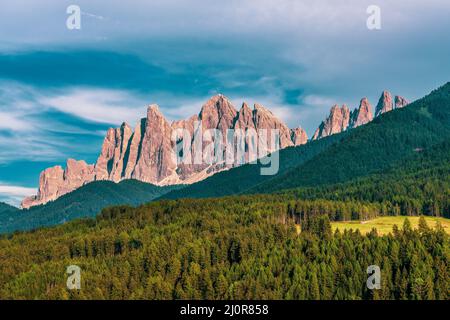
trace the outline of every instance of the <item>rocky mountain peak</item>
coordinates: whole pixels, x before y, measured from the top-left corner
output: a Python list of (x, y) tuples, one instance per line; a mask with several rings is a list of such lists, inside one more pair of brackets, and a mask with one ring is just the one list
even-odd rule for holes
[(345, 104), (340, 107), (336, 104), (330, 109), (330, 113), (326, 120), (322, 122), (315, 132), (312, 139), (314, 140), (318, 139), (334, 134), (344, 131), (348, 128), (350, 120), (350, 113), (349, 109)]
[[(290, 129), (269, 110), (262, 105), (255, 102), (253, 113), (253, 121), (257, 130), (264, 129), (268, 130), (273, 129), (278, 129), (280, 138), (280, 148), (283, 148), (294, 145), (291, 139), (291, 133)], [(268, 143), (272, 143), (268, 137)], [(272, 133), (267, 132), (268, 135)]]
[(239, 114), (241, 114), (245, 116), (247, 115), (251, 115), (252, 114), (252, 110), (251, 109), (246, 102), (243, 102), (243, 103), (240, 110), (239, 109)]
[(382, 114), (393, 110), (393, 103), (392, 96), (390, 92), (385, 90), (386, 91), (383, 91), (379, 99), (378, 103), (376, 107), (375, 117), (376, 117)]
[(370, 103), (366, 97), (365, 97), (360, 100), (360, 102), (359, 107), (353, 111), (351, 112), (350, 119), (350, 127), (353, 128), (363, 125), (373, 120), (372, 107)]
[(395, 98), (395, 106), (396, 110), (398, 108), (402, 108), (409, 104), (409, 102), (404, 98), (400, 96), (396, 95)]
[(93, 181), (95, 176), (94, 169), (94, 165), (88, 165), (84, 160), (78, 161), (69, 158), (66, 163), (66, 168), (64, 169), (58, 165), (44, 170), (40, 175), (39, 184), (39, 188), (36, 196), (27, 197), (22, 202), (21, 206), (26, 209), (32, 206), (42, 204), (55, 199), (89, 182)]
[(298, 127), (296, 128), (291, 130), (291, 139), (295, 146), (306, 144), (308, 140), (307, 134), (305, 130), (300, 127)]
[(237, 119), (235, 123), (235, 127), (236, 129), (255, 128), (255, 125), (253, 119), (253, 112), (246, 102), (244, 102), (241, 108), (238, 113)]
[(148, 106), (147, 111), (147, 122), (167, 122), (167, 121), (164, 116), (161, 112), (158, 105), (156, 104), (152, 104)]
[(231, 102), (224, 95), (220, 94), (209, 99), (202, 107), (199, 117), (201, 119), (203, 128), (212, 129), (220, 129), (223, 133), (228, 128), (232, 127), (235, 118), (237, 114), (237, 111)]
[[(38, 193), (34, 196), (25, 198), (21, 205), (25, 208), (47, 203), (94, 180), (108, 180), (116, 182), (130, 178), (159, 185), (197, 182), (217, 172), (243, 163), (224, 164), (191, 164), (177, 163), (174, 157), (174, 143), (172, 139), (173, 131), (180, 128), (189, 130), (191, 140), (194, 135), (194, 125), (196, 121), (201, 121), (203, 129), (219, 129), (223, 134), (229, 129), (244, 129), (253, 128), (259, 132), (267, 129), (269, 148), (272, 152), (271, 129), (279, 129), (279, 148), (307, 143), (308, 138), (305, 131), (300, 127), (291, 130), (267, 108), (255, 102), (253, 110), (244, 102), (238, 112), (225, 96), (220, 94), (210, 98), (203, 106), (199, 114), (184, 120), (174, 121), (170, 125), (156, 104), (148, 105), (146, 117), (139, 120), (134, 129), (124, 121), (119, 128), (108, 128), (98, 158), (94, 166), (71, 158), (67, 160), (66, 167), (56, 166), (46, 169), (40, 175)], [(329, 115), (316, 131), (312, 139), (318, 139), (333, 134), (370, 122), (373, 118), (370, 103), (363, 97), (358, 108), (350, 113), (349, 108), (345, 105), (334, 105), (331, 109)], [(386, 112), (393, 103), (389, 92), (385, 91), (380, 99), (380, 112)], [(408, 102), (400, 96), (395, 96), (396, 109), (405, 106)], [(249, 154), (245, 153), (245, 162), (250, 161)], [(245, 138), (246, 148), (250, 145), (248, 137)], [(177, 141), (184, 138), (179, 135)], [(193, 158), (196, 153), (192, 150)]]

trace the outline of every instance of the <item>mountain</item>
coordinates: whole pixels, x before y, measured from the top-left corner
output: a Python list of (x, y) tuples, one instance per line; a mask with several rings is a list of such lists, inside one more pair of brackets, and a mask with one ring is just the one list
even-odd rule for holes
[(20, 210), (19, 209), (15, 207), (2, 202), (0, 202), (0, 227), (4, 221), (5, 222), (8, 223), (12, 221), (12, 217), (17, 214)]
[(103, 208), (115, 205), (136, 205), (151, 201), (167, 192), (183, 187), (182, 185), (172, 186), (157, 186), (131, 179), (116, 183), (109, 181), (95, 181), (87, 184), (44, 205), (35, 206), (29, 209), (20, 210), (13, 207), (13, 211), (6, 211), (2, 213), (1, 209), (4, 205), (0, 205), (0, 233), (34, 229), (38, 227), (55, 225), (78, 218), (93, 217), (97, 215)]
[[(352, 111), (349, 111), (349, 109), (345, 104), (340, 107), (338, 105), (334, 105), (331, 109), (329, 115), (319, 126), (316, 130), (311, 140), (321, 139), (330, 135), (339, 133), (349, 129), (355, 128), (371, 121), (375, 118), (372, 113), (372, 106), (366, 97), (360, 100), (359, 107)], [(376, 108), (376, 112), (375, 117), (387, 112), (394, 110), (391, 93), (387, 91), (383, 91)], [(400, 96), (395, 96), (395, 108), (403, 108), (410, 103), (404, 98)]]
[[(106, 180), (118, 182), (128, 178), (159, 185), (190, 184), (204, 179), (218, 172), (251, 162), (277, 149), (306, 144), (308, 139), (305, 131), (301, 128), (290, 129), (269, 110), (260, 104), (255, 104), (253, 110), (244, 102), (239, 112), (224, 95), (219, 94), (211, 98), (203, 105), (199, 114), (186, 119), (169, 123), (161, 113), (158, 106), (154, 104), (147, 107), (147, 116), (139, 121), (134, 130), (125, 122), (118, 128), (110, 128), (107, 132), (96, 164), (88, 164), (82, 160), (67, 159), (65, 168), (55, 166), (44, 170), (40, 176), (37, 195), (25, 198), (22, 202), (22, 207), (27, 208), (52, 201), (67, 193), (93, 181)], [(370, 103), (363, 97), (358, 108), (351, 112), (347, 106), (333, 106), (327, 119), (323, 121), (314, 134), (312, 140), (320, 139), (370, 122), (373, 118)], [(210, 156), (211, 160), (205, 161), (209, 146), (201, 141), (208, 129), (217, 130), (209, 141), (215, 143), (220, 140), (223, 145), (222, 150)], [(243, 134), (242, 157), (227, 161), (230, 154), (238, 153), (234, 146), (229, 146), (230, 141), (236, 138), (229, 137), (228, 130), (234, 130)], [(377, 115), (393, 109), (390, 92), (384, 91), (377, 108)], [(262, 153), (258, 142), (258, 155), (251, 155), (256, 148), (254, 140), (249, 132), (255, 132), (259, 139), (264, 134), (268, 145)], [(409, 103), (403, 98), (396, 95), (395, 102), (397, 108), (401, 108)], [(278, 129), (279, 135), (278, 141), (272, 141), (269, 130)], [(184, 151), (177, 154), (181, 145)], [(182, 157), (182, 161), (176, 161), (177, 157)]]
[(402, 108), (409, 104), (409, 101), (408, 101), (404, 98), (400, 96), (395, 96), (395, 108)]
[(363, 125), (373, 120), (372, 107), (369, 102), (367, 98), (366, 98), (361, 99), (361, 100), (358, 108), (351, 112), (350, 116), (350, 120), (349, 127), (351, 128), (355, 128), (359, 126)]
[(387, 91), (384, 91), (379, 99), (377, 106), (376, 105), (375, 117), (377, 117), (382, 114), (393, 110), (394, 107), (391, 93)]
[(411, 156), (415, 153), (429, 148), (450, 139), (450, 82), (434, 91), (427, 96), (410, 104), (405, 108), (396, 109), (383, 114), (367, 124), (346, 132), (345, 137), (338, 143), (334, 144), (308, 161), (264, 183), (253, 188), (252, 192), (272, 192), (284, 189), (305, 186), (313, 186), (343, 182), (366, 175), (385, 170), (393, 163)]
[(314, 140), (326, 137), (327, 136), (345, 131), (348, 127), (350, 122), (350, 113), (349, 109), (345, 104), (341, 107), (335, 105), (330, 109), (330, 114), (325, 121), (322, 122), (315, 132), (312, 139)]
[(19, 211), (19, 209), (6, 203), (0, 202), (0, 221), (3, 221), (4, 219), (8, 219), (10, 215), (15, 213), (15, 212)]
[[(73, 191), (45, 204), (18, 211), (17, 215), (8, 214), (6, 218), (0, 220), (0, 233), (11, 232), (21, 230), (28, 230), (43, 226), (49, 226), (69, 221), (78, 218), (95, 216), (105, 207), (122, 204), (139, 205), (160, 198), (169, 193), (168, 198), (197, 197), (207, 197), (238, 194), (272, 177), (260, 174), (261, 164), (259, 163), (254, 165), (246, 164), (227, 171), (223, 171), (197, 183), (187, 185), (157, 186), (135, 180), (126, 180), (116, 183), (109, 181), (96, 181), (88, 183)], [(283, 154), (282, 158), (286, 160), (280, 163), (280, 171), (284, 172), (296, 165), (306, 161), (340, 139), (339, 134), (296, 147), (289, 147), (279, 151)], [(185, 194), (183, 189), (189, 186), (189, 191)], [(215, 185), (213, 188), (205, 187), (211, 184)]]
[[(234, 152), (234, 147), (229, 147), (230, 138), (227, 130), (241, 130), (243, 135), (253, 129), (255, 134), (268, 136), (268, 152), (281, 148), (307, 143), (306, 132), (300, 128), (290, 129), (269, 110), (260, 104), (255, 104), (252, 111), (245, 102), (239, 112), (226, 97), (220, 94), (213, 97), (203, 105), (199, 114), (186, 119), (169, 123), (160, 111), (158, 105), (150, 105), (147, 110), (147, 116), (139, 121), (134, 130), (125, 122), (118, 128), (109, 128), (105, 138), (96, 164), (87, 164), (83, 161), (68, 159), (65, 168), (58, 166), (46, 169), (41, 173), (37, 195), (23, 199), (22, 208), (27, 208), (52, 201), (92, 181), (108, 180), (118, 182), (128, 178), (159, 185), (189, 184), (206, 178), (217, 172), (241, 165), (254, 159), (249, 154), (252, 149), (249, 137), (245, 137), (242, 148), (244, 155), (234, 161), (227, 161), (227, 155)], [(204, 161), (203, 156), (208, 147), (207, 143), (202, 143), (202, 134), (208, 129), (216, 129), (215, 134), (210, 141), (221, 141), (223, 145), (222, 153), (214, 154), (214, 161)], [(183, 162), (177, 164), (176, 148), (181, 145), (184, 147), (183, 152), (190, 151), (190, 157), (183, 158)], [(279, 141), (272, 141), (269, 130), (279, 129)]]
[(450, 82), (427, 96), (410, 104), (405, 108), (398, 109), (381, 115), (365, 125), (320, 139), (299, 147), (280, 150), (279, 154), (280, 164), (280, 170), (276, 176), (261, 176), (259, 171), (260, 165), (248, 165), (221, 173), (177, 191), (165, 194), (162, 198), (204, 197), (219, 196), (240, 193), (259, 193), (276, 192), (283, 189), (339, 183), (385, 170), (393, 163), (410, 156), (421, 150), (429, 148), (450, 138)]
[(366, 201), (372, 203), (382, 203), (384, 208), (382, 213), (386, 215), (396, 214), (411, 216), (423, 215), (450, 217), (450, 139), (424, 150), (415, 153), (411, 156), (392, 163), (389, 167), (382, 171), (371, 175), (353, 179), (347, 182), (313, 187), (303, 187), (279, 191), (278, 194), (299, 199), (325, 199), (335, 201), (347, 200), (358, 201)]
[(383, 91), (379, 99), (377, 106), (376, 105), (375, 117), (377, 117), (382, 114), (393, 110), (398, 108), (402, 108), (409, 104), (409, 102), (404, 98), (400, 96), (395, 96), (395, 106), (394, 104), (391, 93), (388, 91)]
[[(218, 173), (201, 181), (182, 187), (160, 187), (146, 184), (133, 180), (125, 180), (117, 184), (109, 181), (99, 181), (88, 184), (48, 204), (25, 210), (21, 218), (2, 225), (1, 231), (25, 230), (43, 225), (51, 225), (79, 217), (96, 215), (104, 206), (126, 203), (136, 205), (154, 199), (203, 198), (246, 193), (268, 193), (289, 189), (332, 185), (345, 182), (386, 171), (397, 163), (400, 169), (408, 159), (449, 139), (450, 135), (449, 121), (450, 99), (450, 83), (408, 106), (382, 115), (371, 122), (354, 129), (322, 138), (297, 147), (288, 147), (279, 151), (279, 170), (276, 176), (261, 175), (262, 162), (247, 164)], [(244, 104), (240, 121), (245, 123), (249, 117), (247, 108)]]
[[(206, 179), (193, 184), (189, 185), (182, 189), (165, 194), (162, 198), (167, 199), (190, 198), (196, 198), (217, 197), (243, 193), (253, 188), (258, 185), (271, 180), (274, 176), (261, 174), (261, 169), (265, 167), (261, 162), (254, 164), (248, 164), (226, 171), (220, 172)], [(279, 169), (276, 176), (280, 175), (299, 165), (308, 161), (342, 139), (344, 135), (334, 135), (315, 141), (311, 141), (304, 145), (286, 148), (279, 151)]]
[[(220, 195), (234, 193), (272, 193), (238, 195), (209, 199), (187, 199), (154, 201), (138, 207), (118, 206), (105, 208), (94, 218), (74, 221), (57, 226), (7, 235), (0, 237), (0, 299), (283, 299), (345, 300), (356, 299), (448, 299), (448, 235), (443, 224), (428, 225), (422, 216), (417, 229), (413, 229), (409, 220), (404, 218), (403, 228), (395, 226), (390, 234), (381, 236), (374, 230), (366, 234), (351, 230), (333, 232), (330, 221), (367, 220), (382, 216), (423, 214), (448, 217), (450, 206), (450, 82), (426, 96), (408, 105), (382, 114), (369, 123), (295, 147), (288, 147), (279, 151), (280, 171), (277, 176), (261, 176), (259, 170), (262, 164), (246, 165), (220, 172), (204, 180), (165, 194), (169, 198)], [(80, 207), (73, 212), (85, 212), (82, 206), (87, 203), (101, 207), (106, 205), (97, 195), (104, 193), (117, 202), (136, 201), (135, 195), (142, 195), (141, 201), (152, 192), (156, 195), (177, 186), (151, 186), (135, 180), (126, 180), (121, 182), (95, 181), (42, 206), (16, 212), (17, 227), (25, 225), (31, 216), (34, 222), (26, 227), (64, 222), (66, 217), (58, 206), (71, 210), (71, 206)], [(72, 264), (82, 267), (83, 290), (68, 290), (60, 272)], [(383, 287), (379, 290), (368, 290), (366, 267), (375, 263), (383, 272)]]

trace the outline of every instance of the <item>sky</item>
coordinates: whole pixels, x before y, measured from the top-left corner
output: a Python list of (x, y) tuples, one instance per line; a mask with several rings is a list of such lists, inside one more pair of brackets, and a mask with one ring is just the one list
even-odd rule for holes
[[(311, 135), (335, 103), (356, 108), (361, 97), (368, 97), (374, 108), (382, 91), (387, 89), (412, 101), (425, 95), (450, 80), (450, 0), (281, 0), (277, 1), (259, 0), (149, 0), (145, 1), (25, 0), (8, 0), (0, 2), (0, 200), (17, 205), (23, 197), (36, 193), (40, 171), (54, 165), (63, 165), (68, 157), (94, 163), (99, 153), (106, 130), (125, 121), (134, 126), (145, 114), (147, 105), (156, 103), (169, 120), (183, 119), (199, 112), (203, 103), (217, 93), (225, 94), (238, 109), (245, 100), (248, 104), (262, 103), (291, 127), (301, 126)], [(81, 29), (69, 30), (65, 24), (69, 16), (66, 11), (69, 5), (78, 5), (81, 10)], [(373, 31), (367, 28), (367, 9), (371, 4), (380, 7), (381, 28)]]

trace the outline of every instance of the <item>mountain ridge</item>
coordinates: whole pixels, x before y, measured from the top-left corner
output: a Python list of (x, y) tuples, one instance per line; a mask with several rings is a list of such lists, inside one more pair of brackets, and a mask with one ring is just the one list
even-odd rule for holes
[[(450, 137), (450, 83), (422, 98), (412, 103), (409, 107), (385, 114), (373, 121), (357, 128), (312, 141), (307, 144), (295, 147), (290, 147), (280, 150), (280, 174), (276, 176), (261, 176), (259, 171), (262, 164), (252, 165), (248, 164), (226, 171), (220, 172), (204, 180), (194, 184), (183, 186), (175, 191), (168, 188), (148, 201), (161, 199), (196, 198), (206, 198), (249, 193), (265, 193), (305, 186), (309, 184), (294, 185), (275, 183), (282, 181), (301, 181), (298, 177), (299, 172), (303, 175), (304, 168), (309, 166), (311, 171), (315, 166), (315, 173), (328, 175), (328, 181), (319, 181), (318, 185), (337, 183), (330, 177), (329, 168), (320, 166), (320, 157), (331, 153), (331, 159), (340, 153), (358, 158), (360, 155), (354, 152), (373, 148), (372, 144), (367, 148), (367, 137), (382, 132), (387, 133), (380, 136), (375, 145), (374, 152), (378, 153), (391, 152), (398, 149), (402, 152), (388, 156), (386, 162), (369, 170), (365, 168), (356, 176), (341, 177), (343, 181), (385, 170), (392, 161), (403, 161), (418, 152), (426, 151), (429, 147), (439, 144)], [(22, 211), (32, 213), (37, 222), (34, 227), (43, 225), (52, 219), (51, 224), (59, 223), (63, 220), (54, 221), (53, 214), (59, 215), (60, 207), (64, 197), (39, 208), (33, 208)], [(88, 198), (96, 194), (95, 184), (91, 183), (66, 195), (67, 198), (74, 194), (85, 194)], [(102, 206), (93, 206), (94, 210), (84, 210), (80, 206), (78, 213), (68, 218), (96, 215), (100, 210)], [(30, 225), (23, 227), (17, 220), (15, 226), (11, 225), (6, 229), (1, 232), (28, 229)], [(106, 181), (97, 183), (108, 183), (112, 188), (116, 188), (116, 183)], [(116, 201), (105, 205), (122, 204), (123, 201)], [(129, 195), (134, 191), (122, 189)], [(405, 142), (405, 147), (399, 148), (396, 144), (400, 142), (401, 147)], [(398, 135), (401, 139), (387, 139)], [(362, 137), (359, 142), (355, 146), (355, 140)], [(424, 142), (418, 148), (417, 141)], [(316, 177), (307, 172), (310, 178)], [(26, 222), (25, 214), (22, 223)], [(133, 205), (140, 204), (138, 200)], [(329, 155), (323, 159), (330, 159)], [(124, 180), (119, 185), (128, 181)], [(362, 141), (363, 145), (358, 144)]]
[[(43, 171), (40, 176), (39, 187), (37, 195), (23, 199), (22, 207), (27, 208), (54, 200), (63, 195), (91, 181), (106, 180), (117, 182), (126, 179), (133, 179), (158, 185), (189, 184), (203, 179), (215, 173), (239, 165), (220, 163), (209, 165), (204, 163), (196, 164), (175, 163), (172, 157), (175, 145), (172, 139), (175, 134), (176, 143), (184, 143), (184, 136), (179, 136), (177, 130), (185, 129), (190, 135), (191, 140), (195, 135), (196, 124), (204, 129), (218, 129), (225, 138), (226, 130), (235, 129), (245, 130), (251, 128), (258, 131), (263, 130), (278, 129), (280, 133), (279, 144), (280, 148), (307, 143), (306, 132), (299, 127), (291, 130), (269, 110), (256, 102), (252, 111), (244, 101), (241, 110), (236, 110), (232, 103), (223, 94), (215, 95), (205, 103), (198, 114), (184, 120), (180, 120), (169, 123), (160, 111), (158, 105), (152, 104), (147, 109), (147, 116), (139, 121), (134, 130), (125, 122), (118, 128), (110, 128), (107, 133), (102, 146), (100, 154), (95, 164), (88, 164), (82, 160), (68, 159), (64, 169), (60, 166), (51, 167)], [(195, 157), (195, 151), (191, 141), (187, 141), (191, 146), (192, 153)], [(244, 149), (248, 150), (248, 139)], [(245, 162), (249, 158), (246, 151)]]
[[(316, 143), (323, 141), (330, 142), (328, 146), (297, 163), (285, 170), (281, 169), (277, 175), (265, 178), (259, 177), (257, 165), (250, 169), (248, 165), (221, 174), (221, 178), (226, 184), (214, 177), (188, 186), (178, 192), (169, 192), (162, 197), (176, 199), (186, 197), (220, 196), (236, 193), (267, 193), (289, 188), (343, 182), (352, 178), (373, 173), (377, 170), (383, 170), (391, 162), (413, 154), (416, 148), (420, 149), (441, 142), (450, 136), (450, 82), (422, 98), (412, 103), (407, 107), (385, 113), (366, 124), (353, 129), (312, 141)], [(290, 149), (280, 150), (280, 165), (291, 160), (287, 154)], [(239, 187), (243, 180), (255, 182), (252, 187), (250, 182), (243, 188)], [(311, 142), (295, 149), (307, 149), (311, 147)]]
[[(108, 129), (96, 164), (88, 164), (82, 160), (68, 159), (65, 168), (57, 166), (46, 169), (40, 173), (38, 193), (34, 196), (25, 198), (22, 202), (22, 208), (28, 208), (52, 201), (92, 181), (107, 180), (117, 182), (127, 179), (134, 179), (156, 185), (192, 184), (205, 179), (221, 171), (236, 167), (254, 160), (250, 155), (252, 148), (249, 135), (244, 139), (245, 153), (241, 163), (236, 159), (229, 163), (223, 160), (210, 164), (203, 162), (180, 163), (175, 160), (175, 146), (181, 144), (196, 158), (196, 153), (201, 152), (203, 157), (207, 147), (203, 145), (199, 150), (195, 148), (195, 136), (200, 129), (217, 129), (228, 141), (227, 130), (254, 130), (259, 134), (266, 130), (276, 129), (279, 133), (279, 141), (274, 144), (270, 137), (266, 139), (270, 146), (268, 151), (306, 144), (308, 140), (306, 132), (300, 127), (290, 129), (269, 110), (261, 104), (255, 103), (253, 110), (244, 102), (238, 111), (223, 94), (215, 95), (205, 103), (198, 114), (184, 120), (168, 122), (155, 103), (147, 107), (147, 116), (139, 121), (134, 130), (125, 121), (120, 127)], [(358, 108), (352, 111), (344, 104), (341, 108), (337, 104), (331, 108), (329, 116), (321, 124), (312, 137), (312, 141), (358, 127), (373, 120), (371, 106), (367, 98), (362, 98)], [(378, 104), (383, 106), (391, 104), (392, 107), (377, 108), (377, 115), (405, 106), (409, 103), (403, 97), (395, 96), (395, 109), (389, 91), (383, 91)], [(226, 158), (229, 147), (225, 141), (222, 159)], [(185, 130), (180, 136), (179, 130)], [(186, 131), (189, 137), (184, 136)]]

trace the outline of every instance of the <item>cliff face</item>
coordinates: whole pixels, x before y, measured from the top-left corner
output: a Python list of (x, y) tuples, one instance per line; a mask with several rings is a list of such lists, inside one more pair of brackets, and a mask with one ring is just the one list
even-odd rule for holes
[(126, 165), (124, 158), (130, 141), (133, 134), (132, 129), (124, 122), (121, 127), (116, 129), (110, 128), (107, 132), (101, 151), (95, 166), (95, 170), (96, 180), (111, 180), (116, 182), (121, 180), (122, 175), (124, 168)]
[(373, 120), (372, 107), (369, 102), (367, 98), (366, 98), (361, 99), (361, 100), (358, 108), (351, 112), (350, 121), (350, 128), (354, 128), (367, 123)]
[(344, 131), (348, 128), (350, 120), (350, 111), (346, 105), (339, 107), (338, 105), (334, 105), (330, 110), (330, 114), (325, 121), (322, 122), (315, 132), (313, 136), (313, 140), (319, 139), (324, 137)]
[[(274, 151), (277, 147), (282, 148), (306, 143), (307, 139), (306, 132), (300, 128), (292, 130), (262, 105), (256, 104), (252, 110), (245, 102), (238, 112), (230, 101), (223, 95), (215, 95), (203, 105), (199, 114), (186, 119), (169, 123), (162, 114), (157, 105), (150, 105), (147, 110), (147, 116), (139, 121), (133, 130), (128, 124), (124, 123), (118, 128), (110, 128), (107, 132), (96, 165), (88, 165), (83, 161), (68, 160), (64, 170), (60, 165), (46, 169), (41, 173), (38, 192), (36, 196), (26, 198), (21, 204), (24, 209), (51, 201), (85, 184), (95, 180), (108, 180), (116, 182), (130, 178), (158, 185), (182, 184), (197, 182), (217, 172), (255, 160), (258, 156), (247, 130), (254, 130), (257, 134), (266, 129), (269, 151)], [(227, 137), (228, 129), (240, 130), (243, 134), (242, 156), (238, 159), (236, 147), (229, 144), (232, 137)], [(184, 163), (176, 160), (176, 144), (180, 144), (190, 151), (190, 159)], [(200, 135), (198, 140), (194, 139), (196, 133), (204, 134), (209, 129), (215, 129), (222, 135), (213, 134), (199, 146)], [(219, 154), (211, 153), (211, 144), (221, 137), (223, 147)], [(278, 141), (271, 141), (270, 129), (278, 129), (279, 137)], [(178, 129), (184, 129), (189, 133), (187, 137), (183, 137), (183, 133)], [(229, 156), (234, 156), (234, 161), (225, 162)], [(204, 159), (210, 153), (210, 160)], [(256, 153), (251, 157), (253, 149)]]
[[(157, 105), (152, 105), (148, 107), (144, 130), (142, 134), (142, 142), (138, 150), (138, 157), (131, 176), (134, 179), (155, 184), (159, 184), (160, 181), (173, 174), (176, 167), (176, 160), (172, 158), (171, 127), (168, 121), (164, 118)], [(134, 163), (127, 163), (132, 167)]]
[(387, 91), (383, 91), (383, 92), (380, 97), (378, 103), (376, 107), (375, 117), (377, 117), (382, 114), (393, 110), (394, 107), (391, 93)]
[(396, 110), (398, 108), (402, 108), (409, 104), (409, 102), (404, 98), (400, 96), (395, 96), (395, 106)]
[(22, 203), (22, 208), (28, 208), (32, 206), (43, 204), (49, 201), (54, 200), (63, 195), (95, 179), (94, 165), (88, 165), (84, 160), (78, 161), (69, 158), (66, 163), (66, 168), (64, 169), (60, 166), (56, 166), (46, 169), (40, 174), (39, 187), (37, 195), (25, 198)]
[(306, 131), (300, 127), (296, 128), (291, 130), (291, 139), (293, 142), (295, 146), (297, 146), (305, 144), (308, 142), (308, 139)]

